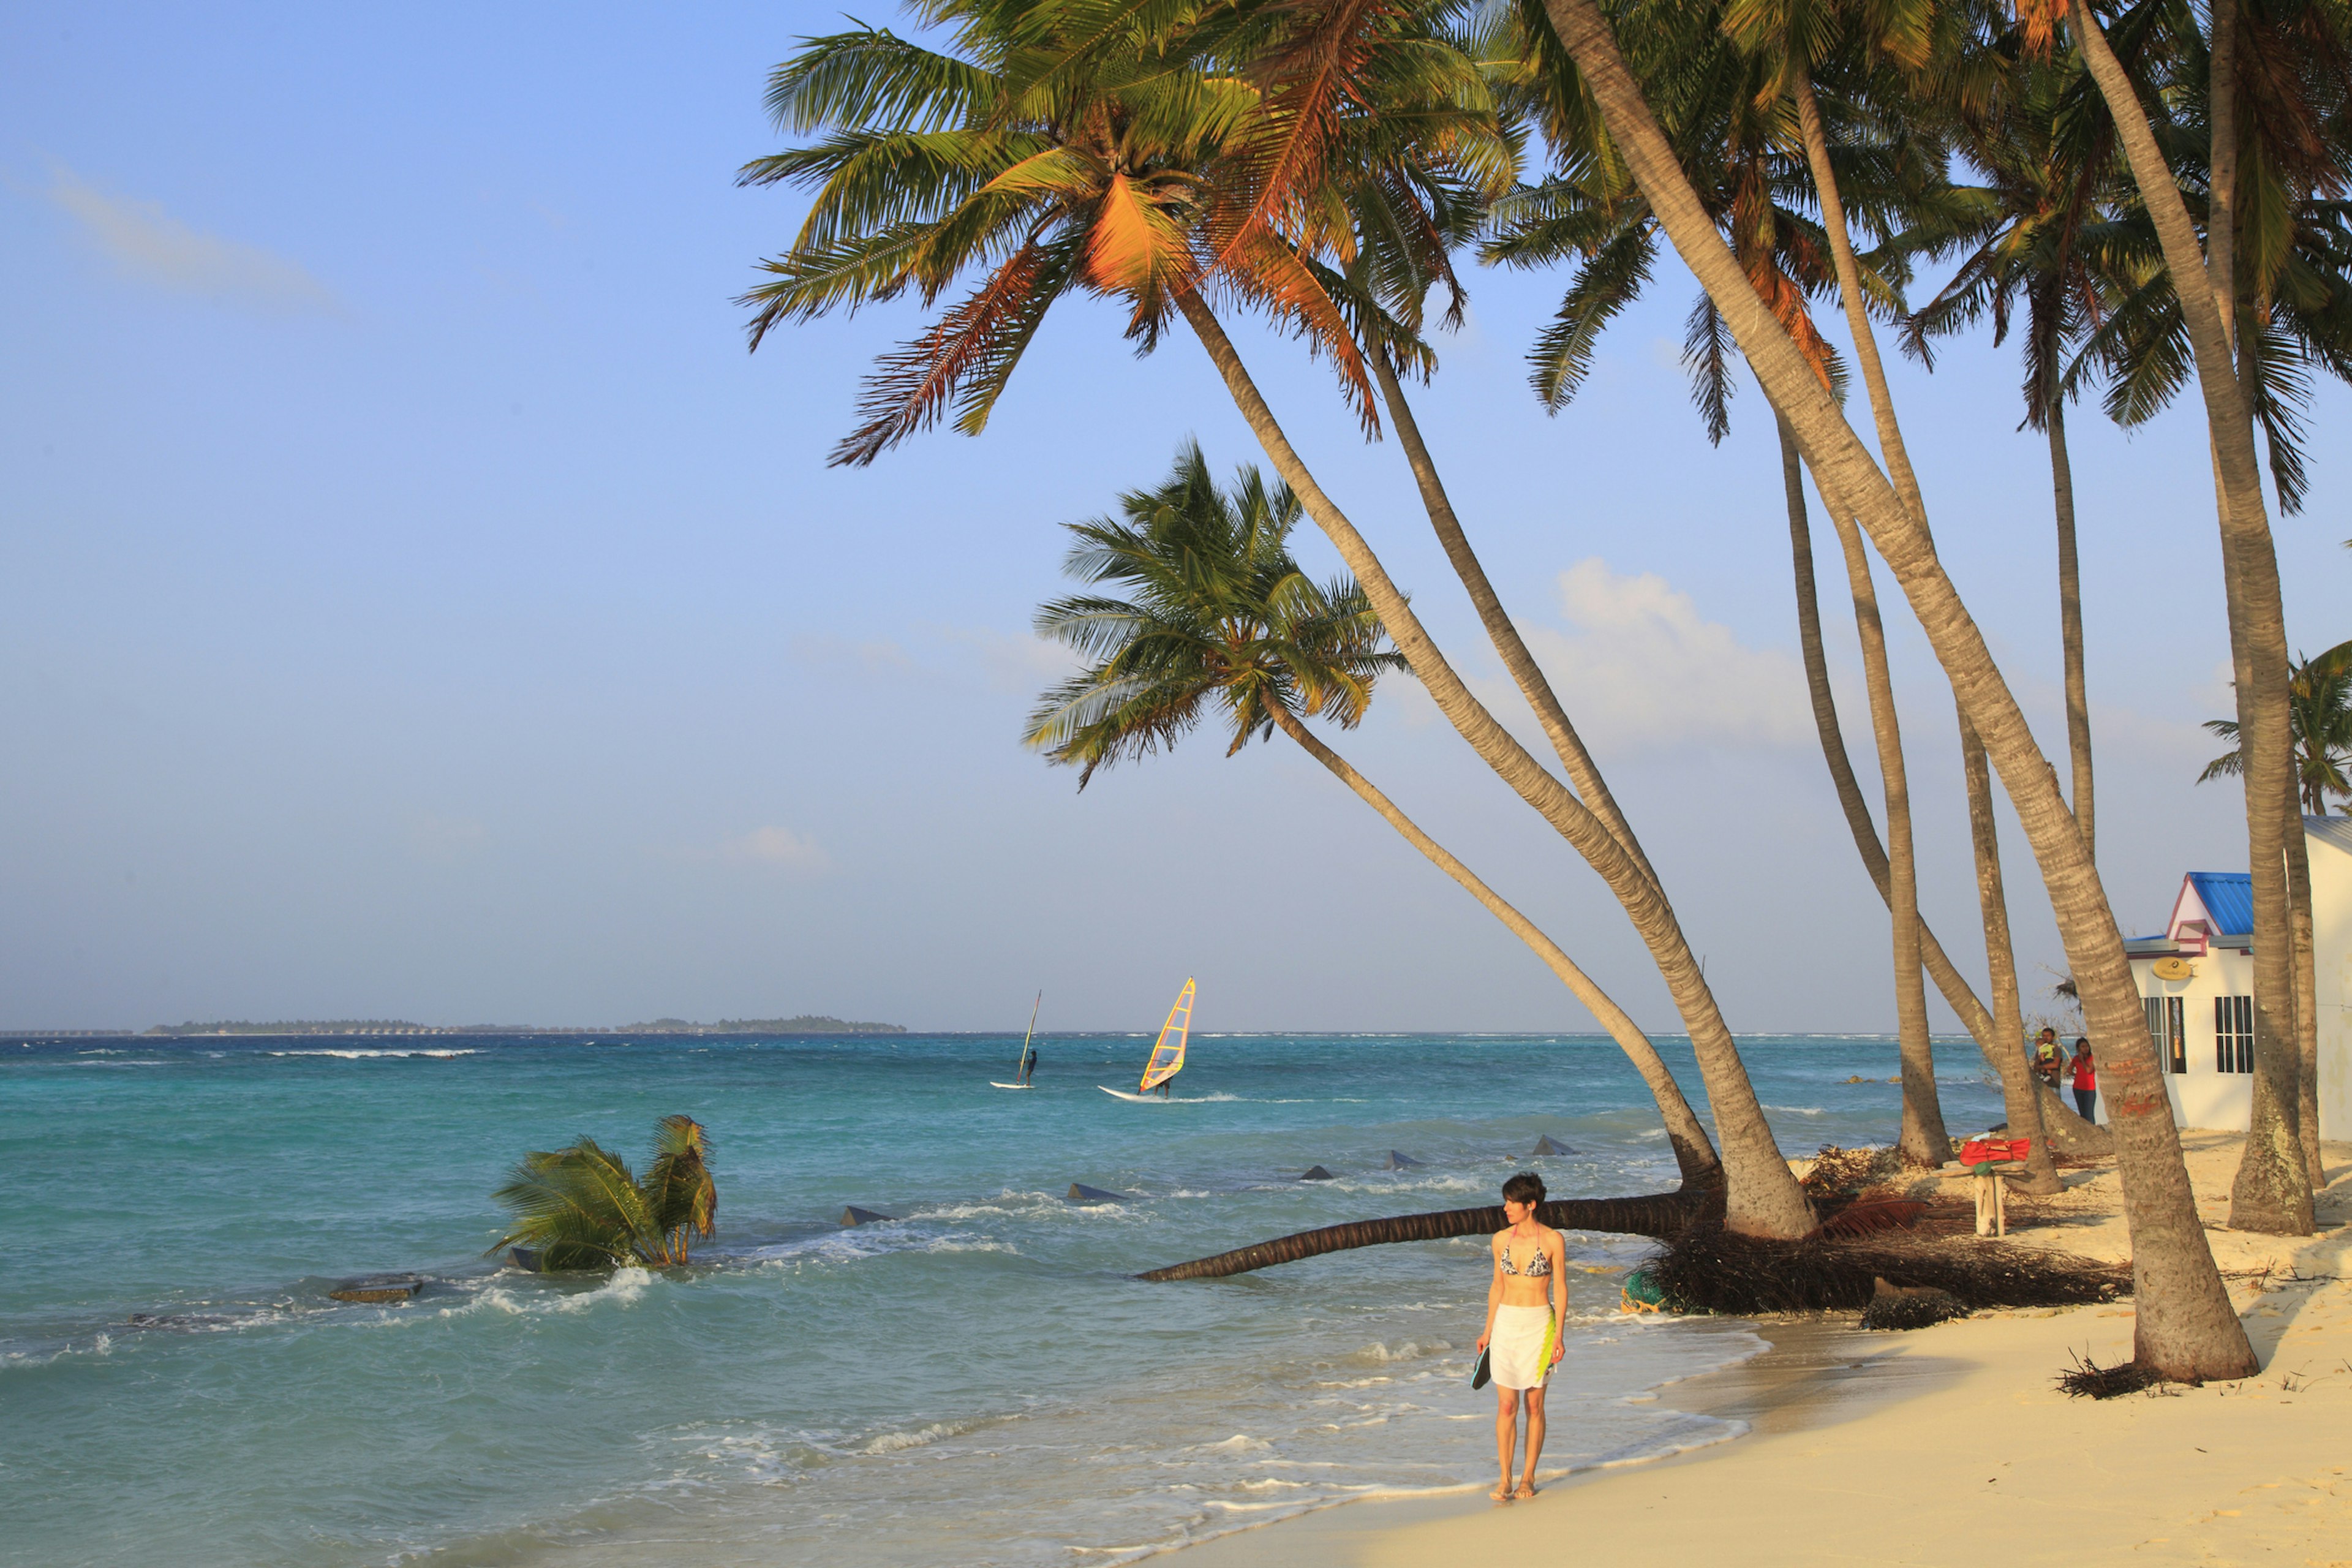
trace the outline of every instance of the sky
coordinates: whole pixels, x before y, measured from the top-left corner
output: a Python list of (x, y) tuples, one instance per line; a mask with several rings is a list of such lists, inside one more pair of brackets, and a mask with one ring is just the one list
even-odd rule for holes
[[(202, 7), (26, 2), (0, 28), (0, 1027), (136, 1027), (186, 1019), (323, 1017), (574, 1024), (824, 1013), (929, 1029), (1018, 1029), (1040, 987), (1045, 1029), (1150, 1029), (1192, 974), (1201, 1030), (1586, 1030), (1591, 1019), (1518, 943), (1287, 741), (1226, 756), (1213, 736), (1076, 784), (1018, 745), (1022, 717), (1067, 661), (1028, 631), (1035, 605), (1061, 591), (1062, 524), (1103, 513), (1196, 437), (1221, 469), (1259, 458), (1196, 343), (1181, 331), (1138, 359), (1104, 305), (1058, 306), (984, 434), (919, 436), (867, 469), (827, 468), (865, 368), (921, 320), (911, 301), (784, 331), (748, 354), (737, 297), (794, 232), (802, 198), (734, 184), (739, 166), (782, 143), (761, 108), (766, 71), (840, 15), (817, 5)], [(1776, 444), (1752, 384), (1721, 447), (1706, 444), (1677, 360), (1694, 283), (1669, 260), (1566, 413), (1547, 416), (1526, 386), (1524, 354), (1567, 279), (1475, 270), (1470, 317), (1415, 405), (1472, 538), (1644, 840), (1736, 1032), (1891, 1030), (1887, 927), (1831, 794), (1801, 685)], [(2074, 415), (2102, 870), (2126, 933), (2160, 928), (2183, 871), (2244, 868), (2241, 797), (2194, 781), (2230, 700), (2210, 479), (2193, 408), (2132, 432)], [(1979, 338), (1891, 373), (1944, 556), (2047, 750), (2063, 760), (2053, 535), (2045, 445), (2019, 425), (2014, 352)], [(1393, 679), (1340, 750), (1566, 947), (1647, 1027), (1678, 1028), (1646, 953), (1600, 880), (1469, 752), (1416, 687)], [(1394, 444), (1368, 445), (1297, 344), (1242, 325), (1236, 338), (1289, 431), (1477, 689), (1540, 747), (1428, 531)], [(1884, 573), (1929, 921), (1973, 975), (1984, 972), (1949, 689)], [(2346, 390), (2327, 385), (2314, 414), (2310, 503), (2276, 525), (2291, 642), (2311, 652), (2352, 636)], [(2064, 963), (2024, 844), (2003, 808), (2008, 878), (2031, 1013)], [(1849, 742), (1875, 797), (1852, 617), (1837, 596), (1823, 604)]]

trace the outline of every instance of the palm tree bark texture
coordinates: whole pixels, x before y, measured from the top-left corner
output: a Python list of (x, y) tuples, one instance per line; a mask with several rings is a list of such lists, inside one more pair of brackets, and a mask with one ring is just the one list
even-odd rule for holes
[(1609, 827), (1531, 756), (1475, 698), (1444, 658), (1367, 542), (1320, 486), (1286, 438), (1215, 315), (1197, 293), (1187, 291), (1175, 300), (1268, 458), (1355, 575), (1410, 668), (1450, 722), (1495, 773), (1538, 812), (1603, 877), (1648, 948), (1689, 1034), (1714, 1113), (1726, 1180), (1727, 1227), (1748, 1234), (1789, 1238), (1808, 1234), (1816, 1224), (1811, 1206), (1782, 1155), (1702, 971), (1662, 889), (1645, 875)]
[(1556, 31), (1578, 66), (1614, 142), (1678, 252), (1718, 309), (1833, 505), (1850, 506), (1896, 578), (2000, 777), (2037, 858), (2091, 1032), (2102, 1041), (2134, 1259), (2136, 1359), (2169, 1378), (2242, 1377), (2258, 1365), (2207, 1246), (2120, 931), (2056, 778), (1926, 533), (1738, 267), (1685, 179), (1593, 0), (1545, 0)]

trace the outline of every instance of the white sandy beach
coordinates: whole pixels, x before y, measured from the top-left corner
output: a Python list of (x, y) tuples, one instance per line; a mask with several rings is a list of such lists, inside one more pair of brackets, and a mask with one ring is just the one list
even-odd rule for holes
[[(2053, 1383), (2082, 1353), (2105, 1365), (2131, 1355), (2131, 1306), (1989, 1312), (1913, 1333), (1868, 1333), (1833, 1321), (1765, 1323), (1775, 1351), (1743, 1367), (1662, 1391), (1664, 1403), (1748, 1420), (1750, 1436), (1667, 1461), (1580, 1475), (1552, 1483), (1537, 1500), (1498, 1507), (1465, 1497), (1359, 1502), (1187, 1548), (1186, 1568), (1627, 1563), (2012, 1564), (2129, 1562), (2352, 1566), (2352, 1145), (2330, 1144), (2318, 1236), (2300, 1239), (2209, 1232), (2263, 1367), (2253, 1379), (2095, 1401), (2065, 1397)], [(2066, 1172), (2067, 1194), (2037, 1205), (2012, 1205), (2013, 1239), (2117, 1260), (2128, 1256), (2116, 1173), (2108, 1167)], [(2190, 1171), (2210, 1226), (2222, 1222), (2240, 1138), (2231, 1134), (2189, 1133)]]

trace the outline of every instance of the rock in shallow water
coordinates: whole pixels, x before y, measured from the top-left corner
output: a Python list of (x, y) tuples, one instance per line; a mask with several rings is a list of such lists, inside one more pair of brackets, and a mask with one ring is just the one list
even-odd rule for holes
[(1931, 1288), (1892, 1287), (1883, 1279), (1875, 1279), (1873, 1298), (1861, 1317), (1860, 1327), (1874, 1330), (1905, 1331), (1926, 1328), (1950, 1319), (1968, 1316), (1970, 1310), (1951, 1293)]

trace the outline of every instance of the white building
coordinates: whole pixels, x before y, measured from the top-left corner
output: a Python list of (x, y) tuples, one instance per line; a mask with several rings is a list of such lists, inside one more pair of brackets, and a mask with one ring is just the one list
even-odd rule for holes
[[(2191, 872), (2186, 876), (2163, 933), (2125, 943), (2158, 1050), (2176, 1121), (2184, 1127), (2242, 1131), (2250, 1125), (2252, 1039), (2250, 877), (2243, 873)], [(2320, 1131), (2325, 1140), (2352, 1140), (2352, 817), (2304, 817), (2312, 875), (2318, 1036)]]

